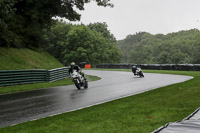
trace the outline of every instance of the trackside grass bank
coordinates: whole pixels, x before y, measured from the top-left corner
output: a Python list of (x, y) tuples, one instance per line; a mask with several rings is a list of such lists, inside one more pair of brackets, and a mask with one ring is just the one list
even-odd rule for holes
[(146, 71), (144, 72), (165, 73), (170, 74), (189, 75), (194, 77), (193, 79), (185, 82), (172, 85), (153, 90), (140, 94), (116, 100), (106, 103), (87, 108), (50, 117), (24, 123), (21, 124), (0, 129), (1, 133), (39, 133), (103, 133), (148, 133), (169, 122), (181, 120), (186, 117), (196, 109), (200, 106), (200, 102), (199, 98), (200, 94), (200, 72), (178, 71)]
[(30, 50), (32, 49), (22, 48), (6, 48), (0, 47), (0, 70), (8, 70), (27, 69), (52, 69), (56, 68), (63, 67), (63, 64), (62, 64), (52, 56), (48, 53), (40, 49)]

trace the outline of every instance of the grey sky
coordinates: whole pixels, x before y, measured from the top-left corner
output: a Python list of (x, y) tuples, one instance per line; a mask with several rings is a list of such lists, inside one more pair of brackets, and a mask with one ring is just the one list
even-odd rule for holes
[(82, 16), (80, 22), (86, 24), (97, 22), (106, 22), (110, 31), (111, 31), (118, 40), (124, 39), (127, 35), (131, 34), (135, 34), (136, 32), (145, 31), (154, 34), (160, 33), (164, 34), (172, 32), (176, 32), (182, 30), (187, 30), (195, 28), (200, 28), (200, 0), (110, 0), (115, 5), (114, 8), (106, 7), (102, 7), (96, 6), (96, 3), (92, 2), (85, 5), (85, 10), (80, 12)]

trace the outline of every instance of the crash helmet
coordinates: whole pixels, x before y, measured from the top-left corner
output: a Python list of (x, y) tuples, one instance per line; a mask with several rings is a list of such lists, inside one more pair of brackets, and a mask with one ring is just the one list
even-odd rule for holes
[(136, 66), (133, 66), (132, 69), (135, 70), (136, 70)]
[(70, 66), (71, 64), (71, 67), (73, 67), (75, 66), (75, 62), (71, 62)]

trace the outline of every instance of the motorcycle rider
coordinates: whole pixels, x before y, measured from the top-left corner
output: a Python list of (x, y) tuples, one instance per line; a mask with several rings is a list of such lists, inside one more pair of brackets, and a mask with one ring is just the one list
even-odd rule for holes
[(84, 74), (79, 66), (74, 63), (76, 62), (71, 62), (69, 70), (69, 74), (70, 76), (71, 72), (72, 74), (74, 69), (83, 76), (83, 77), (87, 82), (87, 80), (84, 75)]
[(133, 72), (135, 76), (136, 74), (137, 67), (135, 66), (132, 67), (132, 72)]
[(134, 72), (134, 76), (137, 75), (141, 77), (144, 77), (143, 73), (140, 67), (133, 66), (132, 69), (133, 74)]

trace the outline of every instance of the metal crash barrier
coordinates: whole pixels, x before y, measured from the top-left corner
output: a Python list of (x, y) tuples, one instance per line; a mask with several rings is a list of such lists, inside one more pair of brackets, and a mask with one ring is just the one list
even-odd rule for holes
[(59, 68), (50, 70), (47, 71), (46, 81), (51, 82), (59, 80), (66, 78), (69, 74), (68, 70), (70, 69), (67, 67), (61, 67), (63, 68)]
[(64, 67), (55, 69), (48, 70), (44, 69), (40, 69), (22, 70), (1, 70), (0, 73), (0, 86), (8, 86), (12, 85), (27, 84), (32, 83), (47, 82), (51, 82), (63, 79), (67, 77), (68, 77), (69, 73), (68, 72), (69, 68), (67, 67)]

